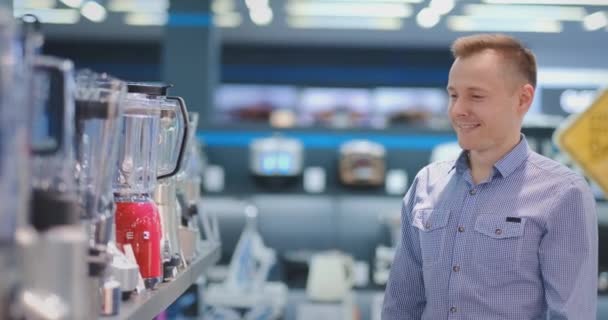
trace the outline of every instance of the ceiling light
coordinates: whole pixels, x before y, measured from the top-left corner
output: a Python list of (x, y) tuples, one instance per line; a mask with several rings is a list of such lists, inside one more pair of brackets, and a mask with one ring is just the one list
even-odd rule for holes
[(440, 15), (444, 15), (448, 13), (453, 9), (455, 4), (453, 0), (431, 0), (430, 5), (429, 3), (429, 8), (433, 9), (434, 11)]
[(267, 25), (271, 23), (273, 18), (273, 13), (271, 9), (267, 7), (262, 8), (251, 9), (250, 12), (250, 17), (252, 21), (254, 24), (262, 26)]
[(216, 0), (211, 3), (212, 12), (215, 13), (226, 13), (234, 11), (235, 7), (235, 4), (233, 0)]
[(153, 12), (160, 13), (168, 11), (169, 5), (168, 0), (109, 0), (107, 3), (107, 8), (109, 11), (120, 12), (134, 12), (139, 13), (144, 12), (148, 13)]
[(541, 84), (544, 87), (551, 87), (555, 88), (572, 87), (574, 83), (577, 86), (588, 86), (605, 87), (608, 82), (608, 71), (604, 70), (576, 68), (577, 69), (567, 68), (539, 68), (537, 82)]
[(593, 31), (601, 29), (607, 26), (608, 24), (608, 18), (605, 12), (600, 11), (589, 15), (584, 18), (583, 23), (583, 27), (588, 31)]
[(403, 24), (402, 19), (396, 18), (358, 17), (360, 18), (346, 17), (331, 17), (295, 16), (291, 16), (286, 18), (288, 25), (293, 28), (304, 29), (364, 29), (387, 30), (400, 30)]
[(166, 24), (168, 17), (166, 13), (127, 13), (124, 20), (126, 25), (141, 26), (161, 26)]
[(544, 5), (491, 5), (470, 4), (463, 6), (463, 14), (468, 15), (477, 16), (485, 18), (495, 18), (499, 19), (507, 17), (515, 17), (519, 19), (536, 19), (540, 17), (547, 19), (551, 19), (573, 21), (581, 21), (586, 14), (585, 8), (581, 7), (552, 6)]
[(73, 9), (36, 9), (14, 8), (13, 13), (15, 17), (20, 17), (26, 14), (33, 14), (39, 19), (41, 23), (50, 24), (73, 24), (78, 22), (80, 18), (80, 15), (77, 10)]
[(324, 16), (347, 17), (408, 17), (412, 15), (412, 7), (406, 4), (386, 3), (342, 3), (333, 1), (331, 2), (292, 2), (286, 4), (286, 10), (288, 14), (296, 16)]
[(56, 5), (56, 0), (15, 0), (13, 3), (13, 8), (23, 8), (44, 9), (50, 9), (55, 7)]
[(231, 13), (226, 13), (215, 15), (213, 18), (214, 25), (218, 27), (225, 28), (231, 28), (238, 27), (242, 22), (242, 18), (240, 13), (234, 12), (229, 12)]
[(105, 8), (95, 1), (88, 1), (81, 7), (81, 13), (83, 16), (91, 21), (96, 23), (104, 21), (107, 15)]
[(541, 20), (519, 19), (494, 19), (481, 18), (470, 16), (452, 16), (447, 19), (448, 28), (454, 31), (467, 32), (475, 31), (498, 32), (528, 32), (551, 33), (558, 33), (562, 31), (562, 26), (561, 22), (553, 20)]
[(496, 4), (537, 4), (560, 5), (567, 5), (590, 6), (597, 5), (599, 6), (608, 5), (608, 0), (484, 0), (485, 3)]
[[(419, 3), (421, 3), (425, 0), (331, 0), (332, 2), (349, 3), (376, 3), (374, 4), (383, 3), (410, 3), (414, 4)], [(323, 3), (328, 1), (322, 0), (292, 0), (292, 2), (309, 3)]]
[(78, 8), (82, 5), (83, 1), (81, 0), (61, 0), (61, 2), (65, 4), (67, 6), (73, 8)]
[(440, 18), (439, 14), (430, 8), (424, 8), (417, 14), (416, 19), (416, 21), (420, 27), (425, 28), (431, 28), (438, 24), (440, 20)]
[(248, 8), (253, 10), (254, 9), (260, 9), (269, 7), (268, 0), (245, 0), (245, 2)]

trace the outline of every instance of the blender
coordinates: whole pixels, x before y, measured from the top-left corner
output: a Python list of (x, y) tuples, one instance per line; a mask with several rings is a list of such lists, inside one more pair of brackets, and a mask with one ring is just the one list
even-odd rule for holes
[(17, 40), (18, 28), (13, 22), (12, 14), (4, 9), (0, 9), (0, 66), (0, 218), (0, 282), (0, 319), (11, 319), (14, 307), (14, 298), (13, 294), (19, 284), (19, 272), (20, 268), (16, 243), (16, 237), (17, 229), (24, 224), (27, 213), (30, 190), (28, 149), (29, 143), (29, 105), (25, 95), (28, 90), (28, 85), (26, 75), (30, 74), (20, 52), (22, 43)]
[(171, 120), (179, 121), (176, 115), (183, 112), (184, 105), (180, 99), (169, 100), (166, 96), (169, 85), (149, 83), (129, 83), (127, 95), (124, 102), (123, 127), (121, 133), (118, 155), (117, 171), (114, 178), (113, 185), (116, 203), (116, 242), (123, 251), (125, 243), (131, 245), (146, 287), (153, 290), (163, 279), (163, 271), (161, 253), (161, 244), (165, 239), (158, 207), (152, 197), (158, 180), (172, 176), (177, 166), (163, 166), (165, 158), (159, 159), (159, 148), (165, 145), (178, 145), (177, 140), (182, 136), (172, 131), (165, 131)]
[(158, 181), (154, 194), (154, 200), (158, 206), (161, 219), (162, 231), (162, 237), (163, 281), (169, 281), (175, 277), (178, 268), (182, 263), (184, 256), (181, 249), (179, 234), (179, 228), (181, 220), (181, 211), (177, 198), (177, 187), (176, 176), (180, 169), (184, 157), (188, 136), (188, 114), (184, 100), (180, 97), (165, 96), (165, 102), (161, 113), (158, 161)]
[(189, 131), (185, 157), (183, 165), (177, 177), (178, 192), (177, 196), (179, 213), (181, 217), (180, 236), (180, 243), (186, 260), (191, 261), (194, 257), (196, 253), (200, 251), (202, 242), (198, 221), (201, 214), (199, 207), (201, 192), (200, 186), (202, 182), (202, 175), (204, 168), (204, 161), (201, 152), (200, 147), (195, 135), (198, 124), (198, 113), (194, 112), (189, 112)]
[(113, 227), (114, 201), (111, 186), (112, 165), (116, 163), (118, 132), (120, 128), (120, 118), (122, 114), (122, 100), (126, 92), (126, 84), (105, 74), (98, 74), (88, 70), (82, 70), (77, 73), (76, 78), (75, 109), (76, 129), (76, 137), (75, 142), (77, 163), (75, 171), (80, 198), (80, 215), (89, 236), (89, 277), (90, 291), (93, 297), (93, 309), (105, 315), (112, 315), (117, 313), (120, 300), (120, 284), (107, 275), (107, 267), (111, 262), (112, 257), (107, 248)]
[(88, 267), (86, 262), (88, 243), (85, 231), (80, 223), (78, 192), (74, 173), (76, 166), (73, 147), (74, 135), (74, 91), (73, 66), (71, 61), (53, 57), (34, 54), (32, 58), (33, 66), (31, 98), (33, 103), (31, 139), (31, 156), (32, 192), (29, 213), (29, 223), (32, 228), (19, 234), (19, 243), (23, 251), (23, 289), (19, 296), (25, 318), (85, 319), (90, 315), (92, 297), (87, 294)]

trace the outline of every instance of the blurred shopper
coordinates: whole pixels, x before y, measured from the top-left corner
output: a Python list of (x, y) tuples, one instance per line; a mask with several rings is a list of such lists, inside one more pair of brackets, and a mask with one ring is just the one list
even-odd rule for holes
[(429, 319), (565, 319), (596, 320), (598, 251), (598, 229), (594, 198), (585, 180), (567, 168), (532, 151), (521, 131), (522, 121), (533, 100), (536, 83), (536, 64), (534, 54), (513, 37), (482, 34), (457, 39), (451, 48), (455, 59), (450, 71), (447, 90), (450, 96), (449, 116), (463, 151), (456, 160), (432, 163), (419, 172), (403, 200), (402, 215), (402, 240), (394, 261), (386, 290), (382, 320)]

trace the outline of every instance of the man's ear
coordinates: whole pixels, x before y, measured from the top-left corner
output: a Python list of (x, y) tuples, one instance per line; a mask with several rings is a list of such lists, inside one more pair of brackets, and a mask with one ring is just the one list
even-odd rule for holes
[(521, 89), (519, 91), (519, 96), (518, 111), (522, 116), (526, 114), (530, 107), (532, 103), (534, 97), (535, 91), (534, 87), (530, 84), (528, 83), (519, 88)]

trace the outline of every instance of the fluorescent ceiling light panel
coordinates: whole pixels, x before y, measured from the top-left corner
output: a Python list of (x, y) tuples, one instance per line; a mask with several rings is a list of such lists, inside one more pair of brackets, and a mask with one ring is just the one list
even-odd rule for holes
[(429, 6), (432, 10), (440, 15), (444, 15), (448, 13), (454, 8), (455, 4), (455, 0), (431, 0)]
[(216, 0), (212, 2), (211, 9), (212, 7), (212, 12), (217, 14), (222, 13), (227, 13), (235, 11), (235, 5), (234, 0)]
[(493, 18), (502, 19), (506, 18), (527, 19), (537, 19), (540, 17), (546, 19), (568, 21), (580, 21), (587, 15), (586, 10), (582, 7), (555, 6), (541, 5), (491, 5), (470, 4), (463, 6), (463, 13), (466, 15), (477, 16), (485, 18)]
[(593, 5), (603, 6), (608, 5), (608, 0), (484, 0), (485, 3), (494, 4), (535, 4), (558, 5), (566, 5), (589, 6), (595, 6)]
[(13, 8), (20, 8), (41, 9), (50, 9), (55, 7), (56, 5), (56, 0), (15, 0), (13, 3)]
[[(369, 4), (388, 3), (396, 3), (415, 4), (424, 2), (426, 0), (331, 0), (331, 2), (350, 3), (365, 3)], [(292, 0), (292, 2), (309, 3), (321, 3), (328, 2), (325, 0)]]
[(298, 2), (292, 1), (286, 5), (286, 10), (289, 15), (298, 16), (322, 16), (345, 17), (397, 17), (404, 18), (412, 15), (412, 7), (406, 4), (390, 3), (349, 3), (330, 1), (332, 2)]
[(214, 25), (218, 27), (225, 28), (232, 28), (237, 27), (242, 24), (242, 15), (236, 12), (229, 12), (231, 13), (226, 13), (215, 15), (213, 18)]
[(88, 1), (84, 3), (80, 11), (83, 16), (93, 22), (99, 23), (106, 19), (107, 13), (105, 8), (95, 1)]
[(593, 31), (601, 29), (607, 26), (608, 26), (608, 17), (606, 13), (601, 11), (600, 11), (589, 15), (584, 18), (583, 23), (583, 27), (588, 31)]
[(74, 8), (80, 8), (83, 2), (83, 0), (61, 0), (62, 3), (69, 7)]
[(80, 15), (78, 11), (74, 9), (64, 9), (66, 8), (58, 9), (25, 9), (15, 8), (13, 13), (15, 17), (20, 17), (26, 14), (32, 14), (36, 16), (40, 19), (41, 23), (52, 24), (73, 24), (78, 22), (80, 18)]
[(135, 26), (161, 26), (166, 24), (168, 18), (166, 13), (126, 13), (124, 20), (125, 24)]
[(245, 2), (248, 8), (252, 10), (257, 9), (268, 8), (269, 6), (268, 0), (245, 0)]
[(480, 18), (469, 16), (450, 16), (447, 21), (448, 28), (454, 31), (467, 32), (477, 31), (500, 32), (527, 32), (550, 33), (558, 33), (562, 31), (562, 26), (561, 22), (553, 20), (541, 20), (519, 19), (492, 19)]
[(540, 86), (544, 88), (549, 87), (557, 88), (583, 86), (591, 86), (606, 87), (608, 84), (608, 69), (594, 69), (572, 68), (539, 68), (538, 73), (538, 82)]
[(169, 0), (109, 0), (107, 3), (107, 7), (109, 11), (120, 12), (154, 12), (159, 13), (168, 11), (169, 5)]
[(363, 18), (341, 17), (316, 17), (296, 16), (287, 17), (287, 22), (290, 27), (301, 29), (364, 29), (387, 30), (399, 30), (402, 26), (402, 20), (398, 18)]
[(440, 15), (436, 12), (430, 8), (424, 8), (417, 14), (416, 19), (416, 21), (419, 26), (423, 28), (431, 28), (438, 24), (440, 20)]

